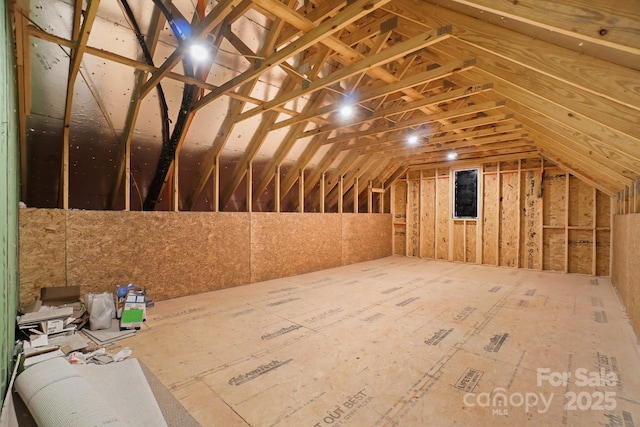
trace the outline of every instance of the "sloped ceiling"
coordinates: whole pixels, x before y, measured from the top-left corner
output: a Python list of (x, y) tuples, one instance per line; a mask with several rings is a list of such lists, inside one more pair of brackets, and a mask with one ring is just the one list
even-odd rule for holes
[[(279, 1), (275, 0), (149, 0), (123, 1), (21, 0), (14, 5), (18, 74), (22, 159), (22, 199), (30, 206), (92, 209), (267, 210), (296, 210), (302, 197), (307, 210), (320, 210), (319, 193), (324, 192), (328, 211), (336, 208), (339, 191), (349, 200), (372, 186), (378, 193), (408, 169), (477, 159), (494, 160), (541, 155), (611, 196), (631, 185), (640, 173), (640, 1), (593, 2), (589, 0), (546, 1), (428, 0)], [(212, 58), (199, 63), (191, 59), (190, 44), (198, 39), (204, 42)], [(345, 104), (353, 108), (350, 118), (340, 112)], [(453, 151), (458, 155), (456, 162), (446, 158)]]

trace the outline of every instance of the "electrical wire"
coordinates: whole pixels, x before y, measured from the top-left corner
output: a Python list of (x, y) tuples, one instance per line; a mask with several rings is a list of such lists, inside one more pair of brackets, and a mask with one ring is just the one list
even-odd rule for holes
[[(119, 0), (125, 12), (126, 17), (129, 22), (142, 49), (145, 60), (148, 65), (154, 66), (153, 58), (149, 50), (143, 35), (131, 8), (130, 7), (127, 0)], [(166, 101), (166, 97), (160, 82), (155, 87), (158, 93), (158, 98), (160, 106), (162, 133), (163, 146), (169, 143), (170, 134), (169, 127), (170, 120), (168, 113), (168, 106)]]
[[(191, 108), (197, 96), (199, 89), (196, 85), (185, 84), (180, 109), (171, 136), (167, 142), (163, 141), (162, 148), (154, 176), (149, 186), (145, 200), (143, 204), (143, 210), (148, 211), (155, 209), (167, 175), (174, 158), (176, 150), (189, 119)], [(153, 0), (156, 5), (165, 17), (174, 34), (181, 44), (186, 41), (187, 36), (183, 30), (176, 22), (170, 10), (159, 0)], [(184, 55), (182, 59), (184, 74), (189, 77), (194, 77), (194, 71), (193, 64), (188, 56)]]

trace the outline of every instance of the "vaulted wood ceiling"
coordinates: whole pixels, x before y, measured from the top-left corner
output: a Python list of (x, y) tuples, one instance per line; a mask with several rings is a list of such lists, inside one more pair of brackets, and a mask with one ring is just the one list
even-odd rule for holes
[[(593, 2), (588, 0), (545, 1), (437, 0), (307, 0), (303, 3), (291, 0), (150, 0), (124, 1), (22, 0), (15, 4), (14, 19), (16, 38), (22, 157), (22, 198), (31, 206), (102, 209), (256, 210), (329, 210), (368, 191), (381, 192), (408, 169), (470, 160), (494, 160), (540, 155), (611, 195), (630, 187), (640, 176), (640, 1)], [(203, 40), (213, 59), (199, 63), (190, 58), (190, 43)], [(341, 107), (352, 106), (352, 117), (342, 116)], [(446, 158), (451, 151), (458, 155), (455, 162)]]

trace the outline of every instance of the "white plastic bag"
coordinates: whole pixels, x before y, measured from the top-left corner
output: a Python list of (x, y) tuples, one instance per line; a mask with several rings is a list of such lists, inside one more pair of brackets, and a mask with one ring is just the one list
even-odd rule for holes
[(110, 329), (112, 322), (115, 312), (113, 294), (106, 292), (99, 294), (92, 294), (90, 293), (86, 295), (87, 308), (89, 313), (89, 318), (90, 330), (95, 331), (93, 330)]

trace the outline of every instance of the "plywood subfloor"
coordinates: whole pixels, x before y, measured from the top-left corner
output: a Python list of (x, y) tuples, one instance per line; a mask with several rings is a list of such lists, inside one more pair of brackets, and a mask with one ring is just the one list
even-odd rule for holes
[(117, 346), (129, 346), (203, 426), (372, 426), (601, 425), (640, 426), (640, 355), (637, 342), (609, 279), (605, 278), (443, 262), (395, 256), (367, 262), (156, 303), (148, 312), (146, 325), (135, 337), (119, 342)]

